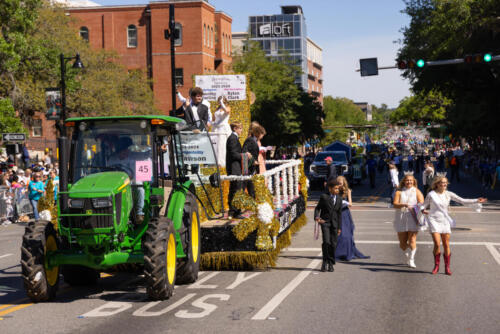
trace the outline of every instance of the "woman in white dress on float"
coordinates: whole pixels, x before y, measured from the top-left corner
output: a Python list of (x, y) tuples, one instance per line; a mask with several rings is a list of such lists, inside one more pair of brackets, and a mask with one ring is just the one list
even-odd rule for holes
[(407, 174), (403, 178), (394, 196), (394, 200), (393, 204), (395, 209), (399, 209), (395, 213), (394, 227), (397, 233), (400, 244), (400, 247), (404, 253), (408, 266), (412, 268), (416, 268), (415, 262), (416, 246), (416, 242), (418, 231), (418, 226), (410, 211), (416, 205), (424, 203), (424, 199), (423, 195), (417, 187), (417, 182), (413, 175)]
[(435, 261), (435, 265), (432, 274), (436, 274), (439, 270), (440, 260), (440, 244), (442, 240), (444, 252), (443, 256), (445, 264), (445, 273), (451, 276), (450, 263), (451, 252), (450, 245), (450, 240), (451, 228), (455, 223), (453, 219), (449, 215), (448, 211), (450, 199), (463, 205), (481, 203), (488, 201), (484, 198), (472, 199), (464, 199), (458, 196), (454, 193), (447, 190), (448, 180), (445, 176), (437, 176), (433, 181), (431, 188), (432, 189), (426, 197), (424, 204), (425, 208), (430, 208), (430, 211), (424, 211), (428, 216), (429, 227), (434, 244), (434, 248), (433, 252)]
[(215, 152), (219, 166), (225, 167), (226, 151), (226, 143), (227, 139), (231, 134), (231, 129), (229, 123), (231, 109), (227, 102), (226, 98), (221, 95), (218, 99), (219, 106), (214, 114), (214, 118), (212, 124), (212, 132), (217, 134), (211, 137), (215, 139), (215, 147), (214, 145)]

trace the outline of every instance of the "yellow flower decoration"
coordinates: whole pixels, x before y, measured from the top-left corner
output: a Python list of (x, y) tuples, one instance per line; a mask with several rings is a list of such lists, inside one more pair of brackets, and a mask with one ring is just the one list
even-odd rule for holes
[(254, 199), (242, 190), (237, 192), (233, 200), (233, 205), (240, 210), (247, 210), (252, 212), (251, 216), (242, 220), (240, 223), (233, 228), (233, 233), (240, 242), (247, 238), (250, 233), (257, 230), (257, 239), (255, 245), (258, 250), (269, 250), (275, 247), (271, 238), (277, 236), (279, 229), (279, 223), (274, 214), (274, 208), (272, 196), (265, 184), (265, 178), (261, 175), (253, 175), (252, 180), (255, 189), (256, 199)]

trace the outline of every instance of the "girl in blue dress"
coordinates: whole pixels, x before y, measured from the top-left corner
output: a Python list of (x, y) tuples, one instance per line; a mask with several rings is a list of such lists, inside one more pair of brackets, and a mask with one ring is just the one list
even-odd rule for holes
[(342, 219), (341, 233), (338, 238), (335, 255), (336, 259), (341, 260), (349, 261), (355, 258), (364, 259), (370, 258), (370, 256), (366, 256), (357, 249), (353, 238), (354, 226), (353, 220), (349, 208), (352, 204), (351, 190), (348, 185), (346, 178), (338, 175), (337, 180), (341, 185), (341, 194), (343, 198)]

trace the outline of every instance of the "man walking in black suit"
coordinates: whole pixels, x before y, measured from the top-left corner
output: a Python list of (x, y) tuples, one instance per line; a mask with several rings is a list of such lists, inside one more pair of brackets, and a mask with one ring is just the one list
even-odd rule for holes
[(198, 87), (194, 87), (191, 91), (191, 102), (186, 101), (186, 103), (176, 110), (176, 115), (183, 118), (189, 126), (191, 130), (197, 130), (202, 131), (207, 130), (207, 126), (210, 124), (209, 117), (210, 112), (208, 107), (202, 103), (203, 97), (203, 90)]
[(332, 178), (327, 182), (328, 189), (328, 193), (322, 194), (315, 209), (314, 215), (315, 221), (320, 224), (322, 233), (322, 254), (323, 260), (321, 270), (323, 272), (327, 270), (333, 273), (334, 269), (333, 266), (335, 263), (335, 251), (337, 244), (337, 237), (341, 234), (342, 218), (341, 212), (342, 208), (342, 197), (339, 195), (341, 184), (336, 180)]
[[(242, 174), (241, 159), (242, 161), (242, 149), (241, 144), (238, 139), (242, 131), (242, 127), (240, 123), (236, 122), (230, 125), (232, 132), (228, 138), (226, 144), (226, 167), (227, 175), (232, 175), (241, 176)], [(234, 196), (237, 191), (241, 189), (242, 181), (233, 180), (235, 181), (230, 181), (230, 185), (228, 197), (229, 213), (229, 217), (240, 218), (241, 211), (235, 208), (232, 203)], [(250, 153), (246, 153), (250, 157)]]

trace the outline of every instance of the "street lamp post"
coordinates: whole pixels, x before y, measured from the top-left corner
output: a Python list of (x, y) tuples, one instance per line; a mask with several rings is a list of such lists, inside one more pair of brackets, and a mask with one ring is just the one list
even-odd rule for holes
[(66, 193), (68, 189), (68, 155), (66, 151), (68, 146), (67, 130), (65, 125), (66, 115), (66, 82), (65, 84), (66, 66), (67, 62), (74, 59), (73, 68), (82, 69), (84, 66), (80, 59), (80, 55), (78, 53), (73, 57), (65, 57), (61, 52), (60, 56), (61, 92), (61, 114), (59, 126), (60, 135), (58, 139), (59, 157), (60, 178), (60, 182), (59, 186), (61, 194), (60, 201), (61, 212), (67, 209), (67, 195)]

